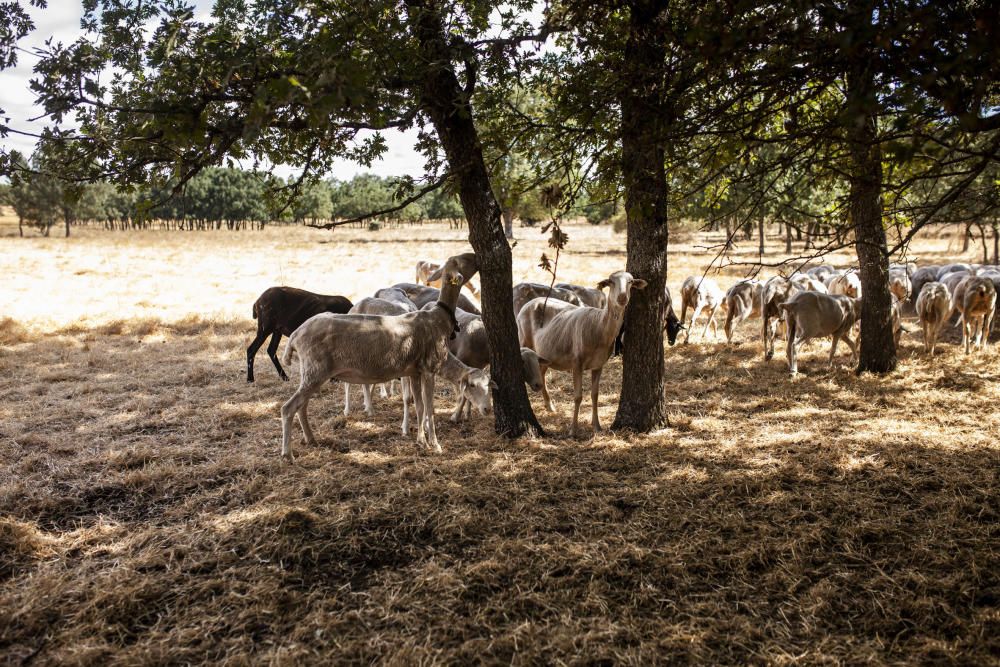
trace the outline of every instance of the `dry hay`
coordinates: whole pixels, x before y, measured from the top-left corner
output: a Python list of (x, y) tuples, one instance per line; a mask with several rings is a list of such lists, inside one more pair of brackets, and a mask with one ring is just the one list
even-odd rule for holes
[[(298, 446), (295, 467), (280, 463), (278, 408), (291, 392), (261, 354), (256, 385), (244, 383), (242, 358), (253, 326), (239, 303), (233, 318), (189, 314), (161, 319), (107, 308), (108, 317), (51, 327), (44, 318), (0, 320), (0, 655), (8, 662), (113, 664), (214, 662), (571, 663), (997, 663), (1000, 658), (998, 362), (996, 347), (968, 362), (952, 343), (930, 364), (915, 337), (906, 337), (900, 371), (885, 379), (855, 376), (846, 368), (825, 369), (826, 343), (807, 345), (801, 378), (791, 383), (781, 359), (764, 365), (757, 343), (679, 345), (669, 350), (671, 428), (652, 436), (605, 434), (579, 440), (567, 438), (572, 382), (565, 374), (553, 374), (555, 416), (534, 405), (550, 436), (516, 443), (494, 437), (487, 419), (456, 427), (447, 422), (448, 390), (438, 392), (443, 456), (422, 455), (399, 432), (398, 400), (376, 400), (376, 416), (341, 417), (342, 393), (333, 386), (316, 397), (312, 411), (319, 447)], [(601, 384), (601, 420), (610, 425), (622, 366), (614, 360)]]

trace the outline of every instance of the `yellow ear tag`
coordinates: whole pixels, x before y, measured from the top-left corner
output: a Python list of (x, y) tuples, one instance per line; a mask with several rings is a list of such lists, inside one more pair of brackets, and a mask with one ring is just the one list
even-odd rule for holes
[(457, 285), (461, 284), (461, 280), (457, 277), (453, 277), (449, 283), (453, 285)]

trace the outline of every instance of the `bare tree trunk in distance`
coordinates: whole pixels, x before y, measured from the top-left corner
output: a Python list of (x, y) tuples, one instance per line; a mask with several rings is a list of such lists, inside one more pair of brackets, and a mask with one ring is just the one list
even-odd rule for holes
[(667, 4), (654, 1), (640, 0), (630, 4), (629, 34), (626, 42), (622, 76), (626, 82), (620, 95), (622, 114), (622, 171), (624, 182), (627, 225), (627, 270), (635, 277), (644, 279), (649, 283), (644, 290), (633, 291), (624, 319), (627, 337), (623, 352), (622, 385), (617, 413), (611, 428), (643, 432), (659, 429), (668, 424), (664, 396), (664, 361), (663, 322), (665, 314), (664, 292), (667, 270), (668, 229), (667, 224), (667, 184), (665, 174), (665, 154), (662, 142), (662, 98), (661, 69), (666, 53), (664, 46), (654, 37), (656, 30), (652, 23)]
[(786, 228), (786, 239), (785, 250), (786, 254), (790, 254), (792, 251), (792, 244), (793, 240), (792, 236), (793, 232), (792, 227), (790, 222), (786, 222), (785, 226)]
[(514, 238), (513, 233), (513, 210), (509, 208), (503, 208), (502, 213), (504, 224), (504, 231), (506, 238), (510, 240)]
[(995, 218), (992, 222), (993, 240), (993, 264), (996, 265), (1000, 264), (1000, 238), (1000, 222)]
[(758, 221), (759, 250), (759, 254), (762, 258), (765, 252), (765, 220), (762, 213)]
[(445, 31), (439, 5), (433, 0), (405, 0), (411, 31), (419, 43), (423, 60), (422, 80), (419, 92), (420, 103), (431, 118), (453, 173), (457, 175), (459, 196), (468, 221), (469, 239), (479, 263), (484, 323), (491, 348), (491, 375), (496, 384), (493, 397), (496, 433), (509, 437), (543, 433), (529, 401), (525, 385), (516, 324), (512, 307), (512, 256), (500, 219), (500, 207), (494, 195), (468, 97), (460, 85), (454, 69), (450, 43)]
[[(871, 67), (871, 56), (866, 50), (860, 58), (856, 55), (847, 76), (847, 106), (850, 119), (847, 134), (851, 178), (849, 200), (850, 217), (855, 233), (855, 244), (859, 263), (863, 297), (861, 318), (860, 357), (857, 372), (889, 373), (896, 368), (897, 360), (891, 317), (891, 296), (888, 279), (889, 260), (886, 235), (882, 220), (882, 156), (877, 134), (877, 90)], [(872, 12), (870, 8), (860, 12), (862, 20), (870, 23)]]

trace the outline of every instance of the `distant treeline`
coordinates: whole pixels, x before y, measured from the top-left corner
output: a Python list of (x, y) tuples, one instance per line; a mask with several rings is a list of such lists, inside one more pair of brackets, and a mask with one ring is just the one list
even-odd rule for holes
[[(20, 179), (11, 185), (0, 184), (0, 202), (12, 206), (17, 214), (22, 236), (26, 226), (47, 236), (55, 225), (64, 225), (68, 236), (71, 226), (98, 226), (111, 230), (146, 229), (209, 230), (227, 229), (232, 230), (261, 229), (268, 224), (319, 224), (352, 219), (392, 208), (397, 204), (398, 180), (367, 174), (359, 175), (348, 181), (330, 179), (304, 188), (290, 205), (284, 206), (271, 194), (285, 185), (266, 176), (232, 168), (209, 168), (194, 176), (177, 194), (165, 189), (121, 191), (111, 183), (70, 184), (43, 173)], [(425, 220), (447, 220), (458, 227), (465, 222), (457, 197), (442, 188), (403, 208), (356, 224), (373, 227), (415, 224)]]

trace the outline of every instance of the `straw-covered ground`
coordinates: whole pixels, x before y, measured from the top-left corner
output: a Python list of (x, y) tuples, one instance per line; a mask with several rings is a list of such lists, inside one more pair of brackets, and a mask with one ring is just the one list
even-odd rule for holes
[[(573, 441), (567, 437), (572, 381), (562, 373), (551, 374), (558, 414), (549, 416), (534, 402), (549, 437), (512, 442), (497, 438), (485, 418), (458, 427), (447, 422), (448, 389), (437, 394), (442, 456), (424, 455), (398, 433), (399, 399), (378, 400), (376, 417), (341, 417), (342, 392), (332, 387), (314, 399), (312, 412), (319, 447), (298, 446), (295, 466), (280, 463), (278, 409), (295, 385), (280, 382), (262, 351), (255, 385), (244, 382), (244, 353), (253, 331), (249, 305), (266, 286), (283, 283), (358, 298), (385, 284), (411, 279), (414, 261), (466, 250), (462, 231), (428, 227), (399, 230), (116, 233), (82, 230), (73, 238), (0, 238), (0, 662), (45, 664), (314, 663), (624, 663), (1000, 663), (1000, 357), (995, 348), (966, 359), (951, 337), (933, 363), (923, 355), (918, 335), (905, 335), (899, 371), (887, 378), (857, 377), (846, 366), (825, 369), (826, 342), (807, 347), (800, 379), (790, 382), (782, 357), (765, 364), (748, 324), (733, 348), (713, 340), (668, 349), (670, 428), (651, 437), (608, 433)], [(623, 239), (608, 228), (571, 227), (569, 251), (561, 258), (561, 276), (590, 284), (624, 266)], [(711, 258), (703, 238), (671, 248), (671, 287)], [(545, 243), (536, 231), (520, 230), (515, 278), (542, 279), (535, 265)], [(622, 366), (613, 359), (601, 384), (601, 417), (612, 422)], [(959, 257), (946, 240), (922, 239), (917, 247), (926, 262)]]

